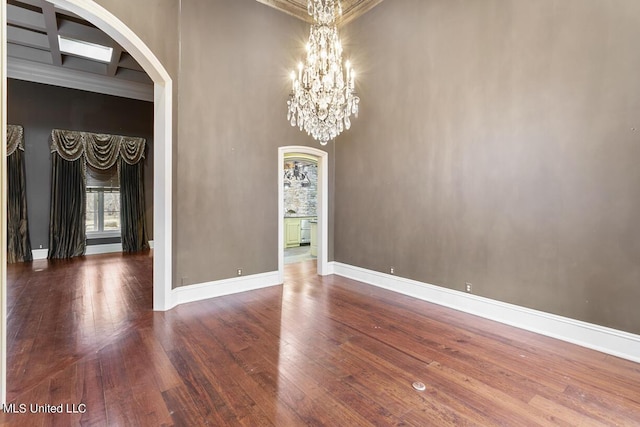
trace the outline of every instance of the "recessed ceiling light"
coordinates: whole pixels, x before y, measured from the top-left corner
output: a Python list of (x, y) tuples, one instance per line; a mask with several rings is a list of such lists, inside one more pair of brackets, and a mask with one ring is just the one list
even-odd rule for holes
[(103, 62), (110, 62), (112, 56), (113, 48), (70, 38), (60, 36), (58, 36), (60, 51), (63, 53)]

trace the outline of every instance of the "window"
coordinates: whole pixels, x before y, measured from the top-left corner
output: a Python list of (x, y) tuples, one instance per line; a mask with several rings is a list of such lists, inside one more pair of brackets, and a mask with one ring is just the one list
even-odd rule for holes
[(119, 188), (93, 187), (88, 187), (86, 195), (86, 231), (93, 234), (98, 233), (119, 232), (120, 228), (120, 195)]
[(113, 50), (114, 48), (66, 37), (58, 35), (58, 40), (60, 51), (64, 53), (107, 63), (111, 61)]
[(86, 186), (86, 227), (87, 237), (108, 237), (120, 235), (120, 193), (117, 169), (114, 167), (104, 171), (87, 167)]

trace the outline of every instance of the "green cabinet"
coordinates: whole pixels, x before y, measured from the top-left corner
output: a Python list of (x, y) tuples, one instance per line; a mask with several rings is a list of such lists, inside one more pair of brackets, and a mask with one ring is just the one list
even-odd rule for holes
[(300, 228), (301, 218), (284, 218), (284, 242), (286, 248), (291, 247), (300, 246)]

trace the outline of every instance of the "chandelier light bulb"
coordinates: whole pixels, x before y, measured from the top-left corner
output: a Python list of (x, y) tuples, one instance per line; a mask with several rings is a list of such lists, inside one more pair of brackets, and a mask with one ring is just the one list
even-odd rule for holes
[(289, 98), (287, 118), (291, 125), (303, 130), (324, 145), (351, 126), (350, 114), (358, 115), (359, 98), (354, 91), (355, 87), (355, 74), (349, 61), (345, 62), (344, 75), (342, 64), (342, 47), (335, 22), (342, 12), (340, 0), (308, 0), (308, 11), (315, 21), (310, 27), (309, 40), (306, 46), (307, 53), (305, 62), (298, 63), (298, 73), (292, 72), (292, 91)]

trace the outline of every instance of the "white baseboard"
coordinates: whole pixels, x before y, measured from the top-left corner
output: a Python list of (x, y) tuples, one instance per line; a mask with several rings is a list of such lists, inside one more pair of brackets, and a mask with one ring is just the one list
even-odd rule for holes
[(640, 336), (606, 327), (531, 309), (416, 281), (337, 262), (332, 262), (330, 268), (338, 275), (447, 307), (479, 316), (530, 331), (640, 363)]
[(172, 290), (172, 307), (182, 304), (237, 293), (264, 288), (281, 284), (279, 278), (278, 271), (232, 278), (209, 282), (179, 287)]
[[(85, 255), (92, 255), (101, 254), (122, 252), (122, 243), (112, 243), (114, 244), (86, 245)], [(48, 253), (48, 249), (33, 249), (32, 254), (33, 260), (47, 259)]]
[(46, 259), (48, 255), (48, 249), (34, 249), (32, 250), (32, 254), (33, 260), (35, 260)]
[(111, 253), (122, 252), (122, 243), (114, 243), (111, 244), (87, 245), (85, 249), (85, 255), (91, 255)]
[(327, 273), (325, 273), (329, 275), (331, 274), (335, 274), (335, 266), (336, 262), (334, 261), (332, 261), (327, 263)]

